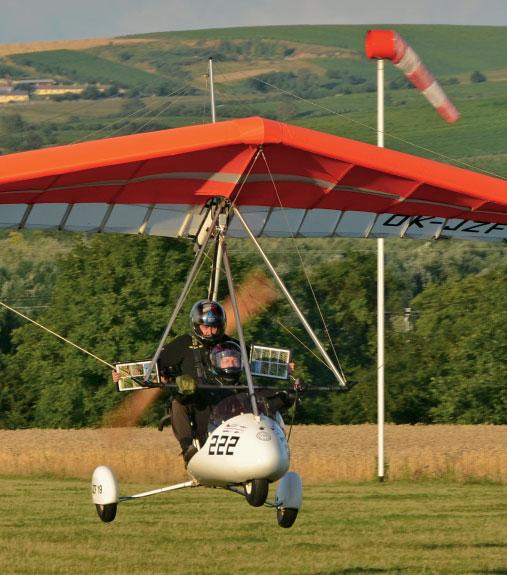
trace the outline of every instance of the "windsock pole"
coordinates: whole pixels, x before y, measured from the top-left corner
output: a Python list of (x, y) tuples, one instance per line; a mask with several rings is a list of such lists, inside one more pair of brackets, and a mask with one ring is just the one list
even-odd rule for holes
[[(365, 44), (366, 56), (371, 59), (377, 59), (377, 147), (384, 147), (384, 59), (390, 59), (426, 98), (446, 122), (453, 123), (459, 118), (459, 113), (415, 52), (399, 34), (391, 30), (371, 30), (366, 33)], [(385, 316), (384, 305), (384, 239), (380, 237), (377, 241), (377, 424), (378, 432), (377, 445), (378, 479), (383, 482), (385, 473), (384, 454), (384, 436), (385, 404), (384, 381), (384, 333), (385, 329), (384, 320)]]
[[(377, 473), (379, 481), (384, 481), (384, 429), (385, 411), (384, 388), (384, 319), (385, 315), (384, 304), (384, 295), (385, 291), (384, 282), (384, 238), (378, 238), (377, 241), (377, 468)], [(384, 148), (384, 59), (377, 59), (377, 146)]]

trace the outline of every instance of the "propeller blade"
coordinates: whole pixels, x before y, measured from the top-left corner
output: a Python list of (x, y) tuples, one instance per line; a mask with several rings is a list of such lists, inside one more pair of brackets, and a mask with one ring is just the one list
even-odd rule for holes
[[(271, 279), (266, 276), (261, 270), (256, 270), (240, 285), (237, 291), (237, 298), (239, 311), (242, 322), (246, 322), (253, 317), (266, 310), (268, 306), (276, 300), (278, 296), (277, 290)], [(227, 331), (231, 334), (236, 332), (236, 324), (231, 302), (229, 297), (222, 303), (227, 315)]]
[[(268, 306), (276, 300), (278, 293), (274, 284), (261, 270), (256, 270), (240, 285), (237, 291), (238, 305), (242, 322), (246, 322), (251, 318), (266, 310)], [(104, 416), (102, 427), (132, 427), (138, 425), (144, 414), (160, 396), (162, 389), (150, 389), (135, 391), (127, 396), (125, 400)], [(235, 320), (230, 299), (226, 298), (223, 304), (228, 318), (228, 333), (235, 333), (236, 329)]]

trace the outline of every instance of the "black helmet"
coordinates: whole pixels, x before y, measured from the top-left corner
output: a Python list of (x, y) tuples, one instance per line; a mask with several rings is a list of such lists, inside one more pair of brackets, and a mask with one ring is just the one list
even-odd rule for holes
[(240, 345), (234, 341), (224, 341), (213, 346), (209, 355), (211, 371), (214, 375), (218, 377), (222, 383), (236, 383), (240, 376), (242, 371), (242, 357)]
[[(201, 341), (208, 344), (215, 343), (221, 340), (225, 332), (226, 320), (226, 316), (224, 308), (218, 302), (207, 300), (202, 300), (194, 304), (190, 313), (190, 318), (192, 325), (193, 334)], [(198, 327), (203, 325), (217, 328), (216, 333), (212, 335), (206, 336), (202, 334)]]

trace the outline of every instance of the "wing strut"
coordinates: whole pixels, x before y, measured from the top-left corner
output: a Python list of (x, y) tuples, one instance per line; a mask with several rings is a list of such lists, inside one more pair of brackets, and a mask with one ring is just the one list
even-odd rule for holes
[[(162, 336), (157, 349), (151, 361), (147, 374), (147, 378), (143, 383), (146, 387), (150, 387), (150, 378), (163, 347), (178, 314), (182, 307), (200, 268), (200, 264), (208, 243), (215, 232), (218, 220), (224, 206), (224, 200), (221, 200), (218, 204), (210, 207), (210, 211), (214, 208), (216, 209), (209, 227), (205, 230), (206, 234), (204, 239), (198, 250), (194, 263), (189, 273), (185, 284)], [(205, 217), (204, 222), (207, 222)]]
[(346, 380), (337, 368), (321, 343), (298, 306), (274, 268), (270, 261), (242, 216), (238, 208), (233, 205), (234, 215), (239, 221), (254, 244), (287, 300), (300, 320), (308, 334), (311, 338), (321, 353), (324, 359), (326, 364), (332, 372), (337, 380), (341, 388), (347, 389), (349, 386)]

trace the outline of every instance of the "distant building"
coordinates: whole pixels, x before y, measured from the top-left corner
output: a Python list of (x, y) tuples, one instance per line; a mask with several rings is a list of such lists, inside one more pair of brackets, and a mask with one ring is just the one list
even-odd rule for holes
[(46, 97), (56, 96), (68, 94), (79, 94), (83, 93), (86, 87), (77, 85), (65, 85), (46, 83), (40, 83), (35, 85), (35, 90), (34, 88), (33, 94), (37, 96)]
[[(56, 83), (52, 78), (46, 79), (25, 78), (23, 79), (17, 80), (13, 80), (9, 79), (10, 83), (14, 86), (23, 85), (48, 84), (54, 84)], [(1, 83), (2, 79), (0, 79)]]
[(29, 96), (28, 92), (20, 91), (13, 91), (12, 88), (6, 88), (0, 87), (0, 104), (15, 103), (25, 103), (29, 101)]

